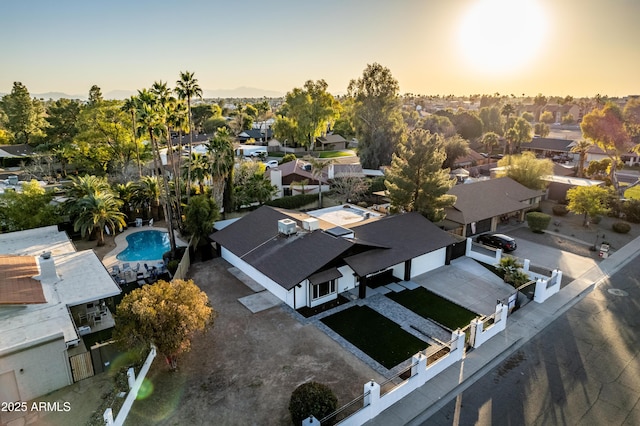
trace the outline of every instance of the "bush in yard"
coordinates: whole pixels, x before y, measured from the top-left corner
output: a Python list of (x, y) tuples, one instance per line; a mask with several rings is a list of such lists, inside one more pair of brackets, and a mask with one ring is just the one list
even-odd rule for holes
[(557, 216), (563, 216), (567, 215), (568, 211), (566, 205), (558, 204), (560, 205), (554, 205), (552, 208), (553, 214)]
[(331, 389), (327, 385), (311, 381), (303, 384), (297, 387), (292, 393), (289, 405), (289, 409), (293, 424), (298, 426), (312, 414), (318, 421), (337, 409), (337, 398)]
[(318, 194), (298, 194), (296, 195), (279, 198), (264, 203), (269, 206), (288, 209), (296, 209), (311, 203), (318, 200)]
[(625, 201), (622, 205), (621, 209), (625, 216), (626, 220), (632, 223), (640, 223), (640, 200), (629, 199)]
[(596, 225), (600, 223), (602, 219), (602, 217), (603, 216), (597, 215), (590, 217), (591, 223), (596, 224)]
[(288, 153), (283, 156), (281, 163), (282, 164), (296, 160), (296, 158), (295, 154), (291, 153)]
[(526, 214), (526, 219), (529, 227), (533, 232), (538, 233), (543, 233), (548, 226), (551, 220), (551, 216), (547, 214), (539, 212), (531, 212)]
[(631, 228), (631, 227), (628, 223), (624, 222), (614, 222), (612, 226), (613, 231), (617, 233), (625, 234), (629, 232)]

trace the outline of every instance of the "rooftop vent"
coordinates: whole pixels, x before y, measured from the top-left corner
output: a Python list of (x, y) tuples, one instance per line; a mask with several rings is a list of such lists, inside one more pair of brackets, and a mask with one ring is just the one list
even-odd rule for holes
[(280, 219), (282, 220), (278, 220), (278, 231), (280, 234), (288, 236), (296, 233), (296, 223), (294, 220), (288, 219)]
[(319, 220), (315, 218), (308, 218), (303, 220), (302, 221), (302, 225), (303, 229), (309, 231), (313, 231), (319, 229)]

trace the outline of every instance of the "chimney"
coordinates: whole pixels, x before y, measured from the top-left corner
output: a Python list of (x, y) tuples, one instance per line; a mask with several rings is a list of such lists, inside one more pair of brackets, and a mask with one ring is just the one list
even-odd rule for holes
[(38, 259), (38, 263), (40, 271), (40, 275), (33, 278), (42, 281), (54, 282), (59, 280), (60, 278), (57, 273), (55, 264), (54, 260), (51, 256), (51, 252), (43, 252)]

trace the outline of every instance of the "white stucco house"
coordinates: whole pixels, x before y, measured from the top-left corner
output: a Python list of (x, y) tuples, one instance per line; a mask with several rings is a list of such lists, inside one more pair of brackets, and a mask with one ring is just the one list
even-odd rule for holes
[(358, 288), (359, 297), (366, 297), (366, 287), (374, 283), (407, 280), (447, 264), (450, 257), (450, 248), (457, 240), (417, 213), (387, 216), (351, 205), (346, 205), (319, 210), (308, 214), (264, 206), (210, 235), (211, 239), (216, 242), (219, 254), (292, 308), (313, 307), (336, 299), (340, 293)]
[(113, 318), (103, 302), (107, 298), (122, 293), (93, 250), (77, 252), (65, 232), (59, 232), (55, 225), (31, 230), (0, 234), (0, 401), (27, 401), (68, 385), (93, 373), (91, 357), (82, 340), (82, 335), (113, 325)]

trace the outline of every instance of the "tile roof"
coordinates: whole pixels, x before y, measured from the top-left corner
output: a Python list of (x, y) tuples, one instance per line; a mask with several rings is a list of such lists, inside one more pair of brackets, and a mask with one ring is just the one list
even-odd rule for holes
[(46, 299), (44, 295), (40, 281), (31, 278), (37, 276), (39, 272), (34, 256), (0, 255), (0, 305), (19, 305), (47, 303)]

